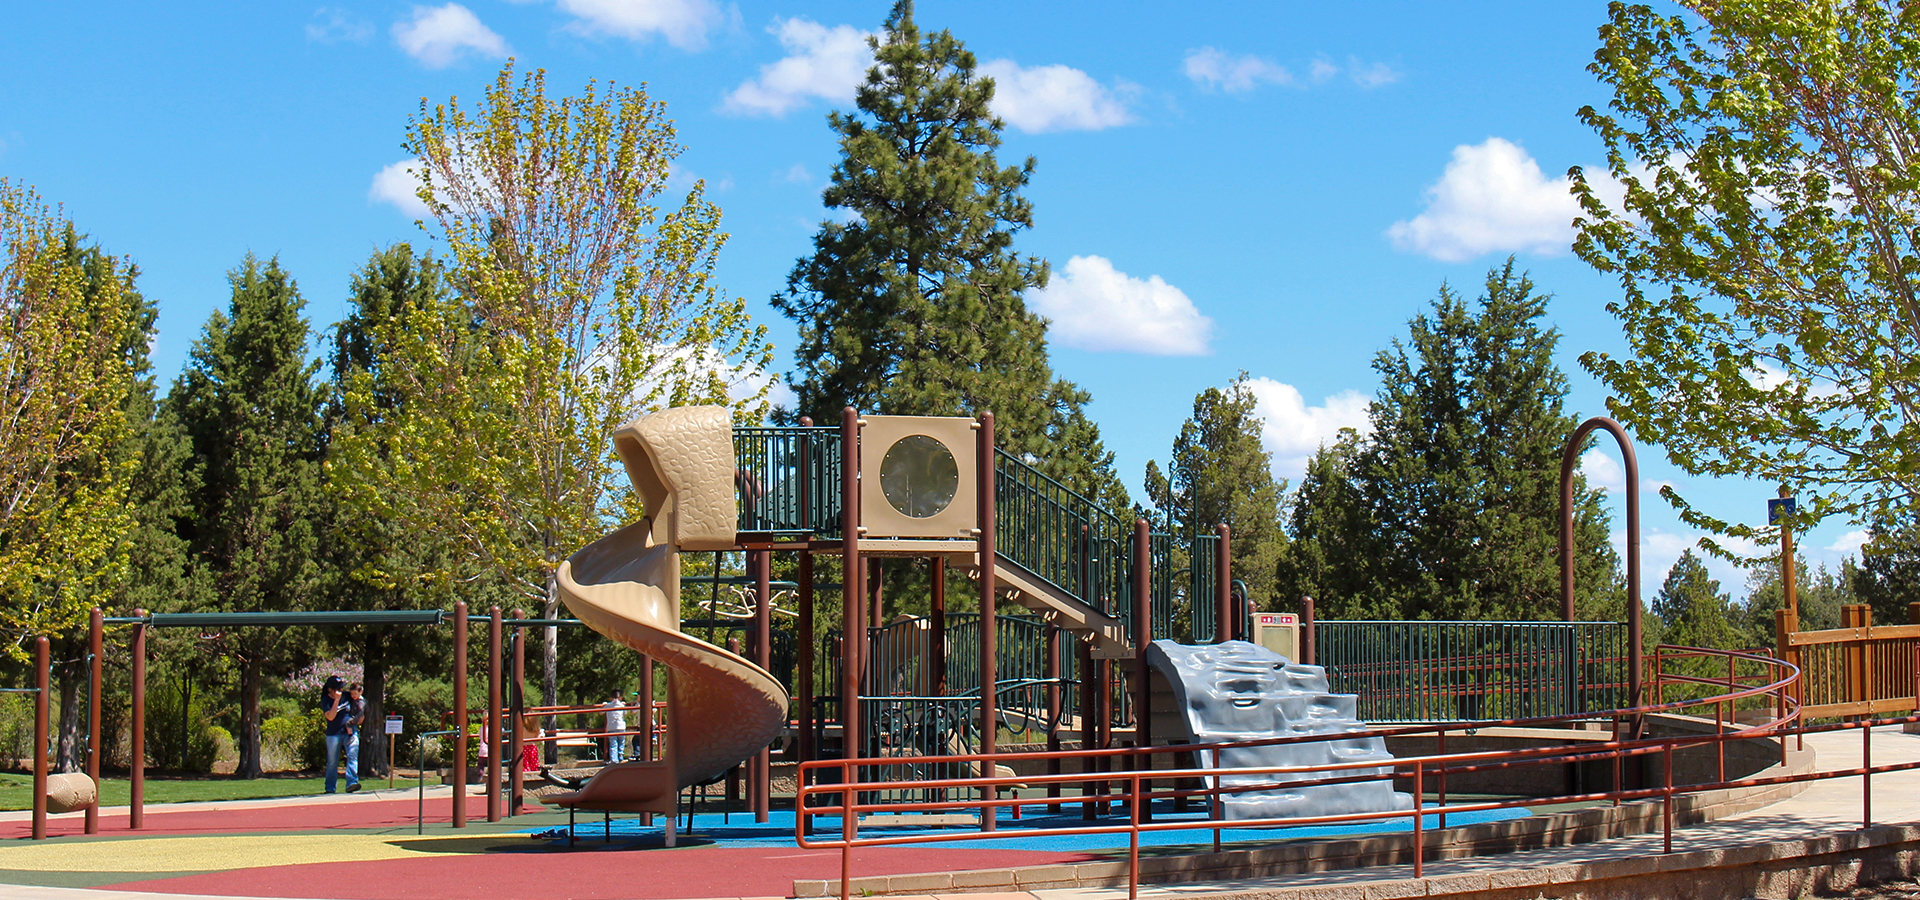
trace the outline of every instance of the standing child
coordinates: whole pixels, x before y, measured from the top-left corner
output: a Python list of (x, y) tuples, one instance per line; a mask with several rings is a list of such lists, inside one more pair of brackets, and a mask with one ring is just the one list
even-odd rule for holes
[(620, 733), (626, 731), (625, 716), (625, 702), (621, 692), (617, 688), (603, 706), (607, 707), (605, 727), (607, 734), (605, 738), (607, 762), (619, 763), (624, 759), (623, 746), (626, 742), (626, 736)]

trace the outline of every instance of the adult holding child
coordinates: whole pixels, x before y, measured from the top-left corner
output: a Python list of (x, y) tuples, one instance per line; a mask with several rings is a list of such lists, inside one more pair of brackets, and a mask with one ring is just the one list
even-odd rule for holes
[[(336, 675), (327, 678), (324, 684), (321, 710), (325, 723), (326, 768), (324, 781), (325, 793), (335, 794), (341, 757), (351, 748), (357, 753), (357, 747), (352, 746), (356, 711), (354, 702), (347, 696), (343, 679)], [(349, 761), (346, 773), (349, 793), (359, 790), (359, 780), (355, 765)]]

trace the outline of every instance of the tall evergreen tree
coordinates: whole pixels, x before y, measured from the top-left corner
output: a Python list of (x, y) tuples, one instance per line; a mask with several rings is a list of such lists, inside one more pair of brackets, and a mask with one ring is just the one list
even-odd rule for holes
[(1357, 432), (1345, 429), (1334, 443), (1322, 447), (1310, 457), (1298, 488), (1288, 499), (1288, 530), (1291, 538), (1278, 566), (1278, 600), (1283, 606), (1307, 597), (1337, 601), (1332, 610), (1347, 618), (1368, 619), (1397, 618), (1398, 606), (1376, 605), (1371, 589), (1374, 527), (1353, 476), (1364, 444)]
[(1256, 399), (1247, 383), (1248, 375), (1244, 371), (1225, 389), (1209, 387), (1194, 398), (1193, 412), (1174, 441), (1170, 461), (1163, 476), (1157, 464), (1149, 461), (1146, 477), (1148, 495), (1176, 532), (1186, 536), (1211, 533), (1219, 523), (1230, 526), (1233, 576), (1245, 582), (1255, 606), (1272, 609), (1277, 565), (1287, 540), (1280, 526), (1280, 506), (1286, 483), (1271, 476), (1271, 456), (1262, 446), (1263, 422), (1255, 412)]
[[(297, 609), (309, 604), (319, 589), (318, 543), (322, 524), (322, 388), (314, 380), (319, 362), (308, 359), (310, 332), (296, 285), (274, 259), (263, 264), (250, 255), (230, 275), (232, 292), (229, 310), (211, 315), (167, 401), (193, 448), (191, 466), (198, 484), (183, 531), (208, 590), (192, 604), (202, 610), (248, 611)], [(237, 629), (221, 636), (219, 646), (237, 662), (240, 689), (239, 778), (261, 774), (260, 701), (263, 682), (303, 652), (280, 629)]]
[(798, 262), (772, 305), (800, 325), (799, 371), (792, 379), (799, 413), (830, 423), (847, 404), (886, 415), (963, 415), (994, 411), (1001, 447), (1046, 459), (1045, 432), (1054, 414), (1047, 399), (1074, 388), (1056, 386), (1048, 363), (1044, 319), (1026, 308), (1022, 292), (1047, 284), (1047, 262), (1013, 252), (1013, 235), (1032, 226), (1032, 205), (1021, 194), (1034, 169), (1034, 159), (1003, 168), (995, 158), (1003, 123), (989, 112), (994, 82), (977, 74), (974, 55), (947, 31), (924, 35), (915, 24), (910, 0), (895, 4), (881, 36), (868, 39), (876, 60), (856, 98), (857, 113), (828, 116), (843, 153), (823, 197), (826, 206), (851, 214), (845, 220), (824, 222), (814, 241), (814, 253)]
[[(1352, 490), (1296, 499), (1295, 519), (1364, 527), (1364, 534), (1319, 534), (1323, 584), (1348, 592), (1324, 597), (1331, 614), (1470, 620), (1554, 618), (1558, 611), (1558, 479), (1564, 444), (1578, 420), (1562, 409), (1568, 384), (1552, 359), (1559, 332), (1540, 324), (1548, 301), (1511, 262), (1488, 273), (1484, 295), (1471, 305), (1444, 284), (1430, 312), (1411, 320), (1409, 338), (1378, 355), (1374, 364), (1383, 381), (1369, 413), (1373, 431), (1348, 461)], [(1585, 617), (1611, 613), (1608, 603), (1617, 599), (1617, 564), (1609, 543), (1601, 495), (1581, 481), (1575, 487), (1576, 602)], [(1358, 503), (1359, 509), (1321, 508), (1344, 502)]]
[(1748, 635), (1733, 615), (1730, 598), (1720, 590), (1720, 582), (1710, 577), (1704, 563), (1689, 549), (1683, 553), (1670, 569), (1652, 603), (1652, 613), (1658, 617), (1662, 643), (1722, 649), (1737, 649), (1747, 644)]

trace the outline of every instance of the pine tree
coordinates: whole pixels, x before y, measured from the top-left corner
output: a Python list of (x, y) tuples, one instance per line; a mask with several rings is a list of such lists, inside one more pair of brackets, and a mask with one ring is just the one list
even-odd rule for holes
[[(1510, 261), (1488, 274), (1483, 297), (1471, 305), (1444, 284), (1429, 313), (1411, 320), (1408, 339), (1377, 355), (1374, 365), (1383, 381), (1369, 412), (1373, 432), (1343, 461), (1351, 488), (1296, 498), (1293, 521), (1326, 525), (1312, 536), (1324, 557), (1318, 578), (1330, 614), (1471, 620), (1555, 618), (1559, 606), (1558, 542), (1559, 472), (1565, 441), (1578, 422), (1563, 410), (1567, 381), (1551, 359), (1559, 333), (1539, 323), (1548, 301)], [(1579, 481), (1575, 488), (1576, 605), (1585, 618), (1613, 613), (1618, 577), (1600, 494)], [(1325, 529), (1362, 529), (1361, 533), (1333, 533)]]
[[(308, 359), (310, 333), (296, 285), (274, 259), (263, 264), (250, 255), (230, 275), (232, 294), (229, 310), (211, 315), (166, 403), (183, 428), (192, 450), (191, 468), (198, 483), (183, 530), (206, 592), (192, 599), (192, 608), (210, 611), (292, 610), (308, 606), (319, 591), (318, 544), (325, 512), (320, 467), (324, 438), (321, 416), (323, 389), (314, 381), (318, 363)], [(236, 660), (240, 677), (239, 778), (260, 775), (260, 698), (264, 681), (303, 652), (280, 628), (236, 629), (221, 636), (217, 646)]]
[(1689, 550), (1685, 550), (1670, 569), (1658, 593), (1653, 600), (1651, 612), (1658, 617), (1662, 643), (1720, 649), (1738, 649), (1748, 644), (1748, 636), (1733, 615), (1730, 598), (1720, 590), (1720, 583), (1710, 577), (1704, 564)]
[(1335, 604), (1319, 607), (1323, 613), (1351, 619), (1397, 618), (1398, 606), (1375, 605), (1370, 589), (1373, 526), (1352, 475), (1364, 445), (1357, 433), (1348, 428), (1331, 444), (1322, 447), (1310, 457), (1297, 490), (1287, 499), (1289, 541), (1279, 563), (1277, 598), (1282, 607), (1307, 597)]
[(1248, 375), (1243, 371), (1226, 389), (1208, 388), (1195, 397), (1192, 414), (1176, 438), (1165, 474), (1151, 461), (1146, 474), (1148, 497), (1169, 521), (1169, 527), (1183, 537), (1212, 533), (1216, 525), (1224, 523), (1230, 527), (1233, 576), (1244, 581), (1256, 608), (1273, 608), (1277, 564), (1287, 541), (1280, 525), (1280, 505), (1286, 483), (1271, 476), (1271, 456), (1262, 446), (1263, 422), (1255, 412), (1256, 400), (1247, 383)]
[(1044, 319), (1026, 309), (1022, 292), (1047, 284), (1048, 264), (1013, 252), (1013, 236), (1032, 225), (1032, 204), (1020, 195), (1034, 170), (1034, 160), (1002, 168), (995, 157), (1003, 124), (989, 112), (994, 83), (976, 73), (975, 58), (946, 30), (924, 36), (915, 24), (910, 0), (895, 4), (882, 36), (869, 39), (877, 61), (856, 96), (857, 114), (833, 113), (828, 118), (843, 151), (823, 198), (827, 206), (850, 213), (846, 221), (826, 221), (814, 239), (814, 254), (799, 261), (772, 305), (799, 324), (797, 413), (831, 423), (845, 404), (888, 415), (965, 415), (994, 411), (1001, 446), (1015, 453), (1048, 457), (1044, 433), (1053, 416), (1047, 398), (1073, 388), (1055, 385), (1047, 358)]

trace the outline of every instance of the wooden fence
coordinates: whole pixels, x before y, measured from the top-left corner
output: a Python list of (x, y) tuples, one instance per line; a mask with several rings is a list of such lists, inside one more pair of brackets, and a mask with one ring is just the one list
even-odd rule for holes
[(1814, 631), (1797, 631), (1797, 617), (1783, 609), (1775, 614), (1781, 659), (1802, 669), (1796, 688), (1804, 718), (1851, 717), (1920, 709), (1920, 603), (1909, 604), (1909, 624), (1874, 626), (1867, 605), (1842, 606), (1842, 628)]

